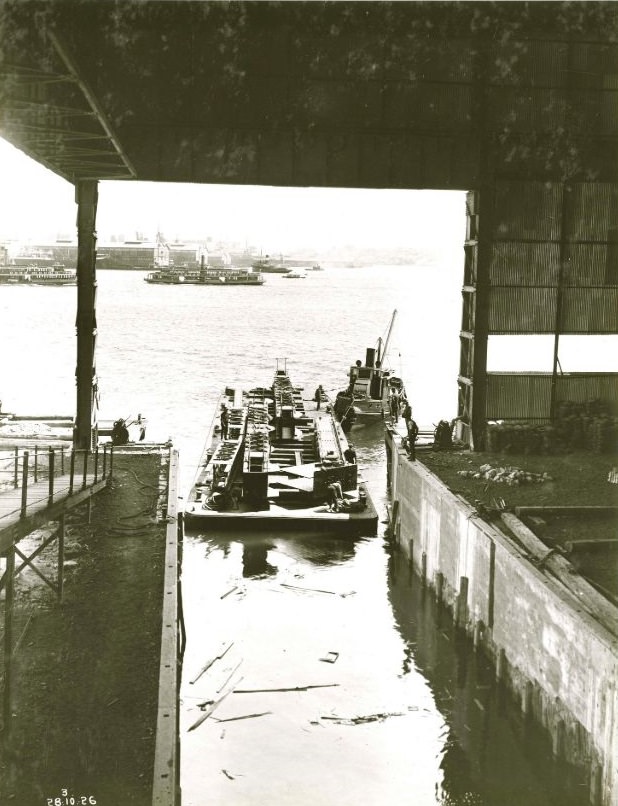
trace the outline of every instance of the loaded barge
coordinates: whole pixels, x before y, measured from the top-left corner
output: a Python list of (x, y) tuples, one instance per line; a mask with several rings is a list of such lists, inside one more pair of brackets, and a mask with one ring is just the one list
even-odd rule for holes
[(319, 408), (313, 401), (307, 409), (301, 387), (294, 387), (286, 370), (277, 367), (271, 387), (257, 387), (248, 391), (226, 388), (219, 413), (211, 428), (186, 505), (184, 518), (187, 528), (225, 527), (314, 529), (325, 534), (374, 535), (377, 531), (377, 514), (344, 433), (329, 407)]

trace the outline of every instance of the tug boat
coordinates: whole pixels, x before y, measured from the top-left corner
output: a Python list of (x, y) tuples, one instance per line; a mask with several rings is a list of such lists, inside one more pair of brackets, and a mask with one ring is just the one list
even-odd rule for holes
[(282, 262), (274, 263), (268, 254), (265, 257), (256, 259), (252, 264), (252, 268), (256, 271), (263, 273), (274, 273), (286, 275), (292, 270), (286, 266)]
[(377, 514), (344, 433), (329, 406), (317, 407), (316, 403), (303, 399), (302, 388), (293, 386), (286, 369), (277, 365), (272, 384), (247, 390), (226, 388), (208, 435), (196, 475), (185, 505), (184, 520), (186, 528), (224, 527), (256, 529), (297, 529), (323, 532), (324, 536), (336, 533), (354, 536), (375, 535), (377, 531)]
[(307, 275), (305, 270), (302, 268), (297, 268), (289, 270), (289, 272), (283, 275), (283, 279), (306, 279)]
[(365, 427), (382, 423), (389, 414), (391, 398), (395, 395), (402, 399), (406, 397), (403, 381), (384, 366), (390, 339), (397, 312), (394, 309), (384, 344), (379, 337), (376, 348), (367, 348), (364, 365), (359, 359), (348, 371), (349, 383), (346, 389), (338, 392), (333, 406), (335, 415), (341, 423), (343, 429), (347, 434), (352, 428)]

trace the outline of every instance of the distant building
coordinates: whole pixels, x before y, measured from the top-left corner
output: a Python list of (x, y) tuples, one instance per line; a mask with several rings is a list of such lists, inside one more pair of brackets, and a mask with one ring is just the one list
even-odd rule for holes
[[(154, 267), (161, 268), (171, 266), (198, 267), (203, 248), (196, 244), (187, 244), (178, 242), (168, 243), (160, 236), (155, 240), (127, 240), (123, 242), (106, 241), (97, 241), (97, 267), (101, 269), (150, 270)], [(77, 242), (66, 239), (60, 239), (54, 242), (32, 245), (29, 250), (51, 255), (55, 262), (61, 263), (70, 268), (75, 268), (77, 261)]]

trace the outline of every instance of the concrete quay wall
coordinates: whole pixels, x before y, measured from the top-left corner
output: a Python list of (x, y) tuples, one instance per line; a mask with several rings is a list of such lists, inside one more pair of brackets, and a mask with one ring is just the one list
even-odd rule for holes
[(410, 461), (397, 436), (387, 431), (386, 436), (392, 506), (391, 532), (425, 583), (433, 588), (438, 599), (451, 609), (456, 624), (469, 635), (476, 648), (487, 653), (494, 663), (497, 676), (521, 704), (524, 715), (538, 721), (550, 734), (555, 756), (588, 769), (591, 802), (597, 806), (618, 806), (618, 643), (616, 636), (539, 563), (533, 564), (517, 541), (499, 527), (480, 518), (470, 504), (454, 493), (419, 461)]

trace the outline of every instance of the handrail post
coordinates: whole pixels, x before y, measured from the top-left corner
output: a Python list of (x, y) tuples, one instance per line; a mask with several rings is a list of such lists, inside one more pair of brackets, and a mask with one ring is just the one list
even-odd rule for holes
[(22, 484), (21, 507), (20, 517), (24, 519), (26, 515), (27, 503), (28, 475), (28, 468), (29, 452), (25, 450), (23, 454), (22, 479)]
[(65, 475), (65, 445), (61, 445), (61, 475)]
[(107, 476), (107, 446), (105, 443), (103, 446), (103, 462), (102, 477), (104, 480)]
[(38, 481), (38, 447), (36, 444), (34, 447), (34, 460), (33, 479), (36, 484)]
[(86, 487), (86, 483), (88, 466), (88, 457), (89, 451), (88, 448), (84, 449), (83, 472), (82, 490)]
[(14, 488), (17, 489), (19, 485), (19, 448), (15, 446), (14, 453)]
[(74, 479), (75, 465), (75, 450), (73, 447), (71, 451), (70, 466), (70, 475), (69, 492), (69, 496), (73, 494)]
[(48, 504), (50, 507), (53, 503), (54, 491), (54, 475), (55, 457), (55, 453), (54, 449), (50, 446), (48, 459), (49, 465), (49, 482), (48, 489), (49, 495), (48, 500)]
[(110, 463), (109, 472), (110, 478), (113, 477), (113, 464), (114, 452), (114, 448), (113, 443), (110, 447)]
[(99, 449), (97, 444), (94, 451), (94, 460), (95, 458), (94, 467), (94, 484), (96, 484), (98, 479), (98, 463)]

